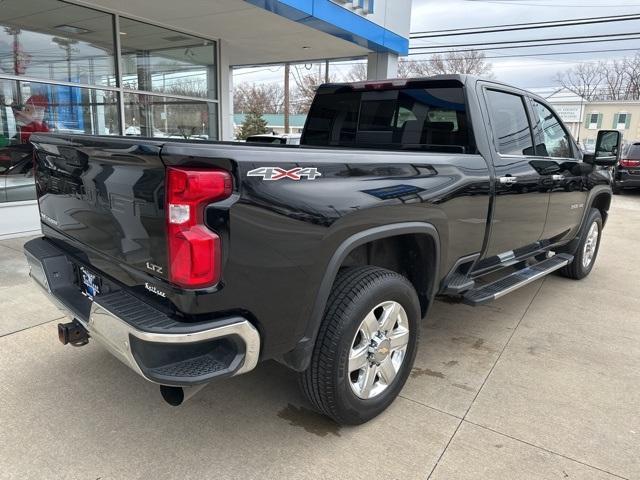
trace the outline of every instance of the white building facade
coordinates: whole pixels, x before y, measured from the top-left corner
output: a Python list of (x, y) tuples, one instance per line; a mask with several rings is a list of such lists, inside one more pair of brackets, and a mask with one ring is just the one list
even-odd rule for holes
[(631, 143), (640, 141), (640, 101), (634, 100), (604, 100), (588, 101), (578, 96), (565, 91), (561, 91), (547, 98), (572, 134), (588, 152), (594, 149), (598, 130), (603, 129), (610, 129), (622, 131), (623, 136), (623, 143)]

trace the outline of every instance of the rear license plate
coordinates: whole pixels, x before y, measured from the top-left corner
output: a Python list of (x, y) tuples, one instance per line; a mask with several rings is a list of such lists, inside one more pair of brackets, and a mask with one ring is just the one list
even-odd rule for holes
[(90, 272), (84, 267), (79, 267), (82, 282), (81, 287), (83, 294), (92, 299), (101, 292), (101, 279), (94, 274)]

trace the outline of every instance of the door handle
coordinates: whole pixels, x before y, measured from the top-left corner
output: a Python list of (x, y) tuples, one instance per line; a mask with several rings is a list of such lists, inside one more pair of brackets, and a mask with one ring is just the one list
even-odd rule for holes
[(517, 177), (509, 176), (502, 176), (504, 177), (499, 177), (499, 183), (504, 184), (513, 184), (517, 183)]
[(551, 176), (553, 181), (561, 181), (565, 179), (565, 177), (564, 175), (556, 174)]

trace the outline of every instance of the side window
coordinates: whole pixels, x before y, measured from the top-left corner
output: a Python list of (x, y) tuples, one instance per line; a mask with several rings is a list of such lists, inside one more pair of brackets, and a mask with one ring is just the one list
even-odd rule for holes
[(557, 116), (545, 106), (533, 100), (532, 100), (537, 126), (541, 136), (539, 142), (536, 146), (536, 154), (540, 156), (560, 158), (571, 158), (573, 155), (570, 138), (560, 122)]
[(491, 122), (498, 152), (503, 155), (534, 155), (534, 150), (531, 129), (527, 115), (523, 97), (514, 94), (493, 90), (487, 90), (487, 98)]

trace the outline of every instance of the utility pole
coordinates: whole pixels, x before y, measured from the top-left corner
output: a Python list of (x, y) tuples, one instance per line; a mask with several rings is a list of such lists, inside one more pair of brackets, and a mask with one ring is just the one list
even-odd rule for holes
[(330, 81), (329, 68), (329, 64), (330, 64), (329, 60), (326, 60), (325, 63), (325, 83), (329, 83)]
[(290, 64), (286, 62), (285, 66), (284, 81), (284, 127), (285, 133), (290, 133), (290, 81)]

